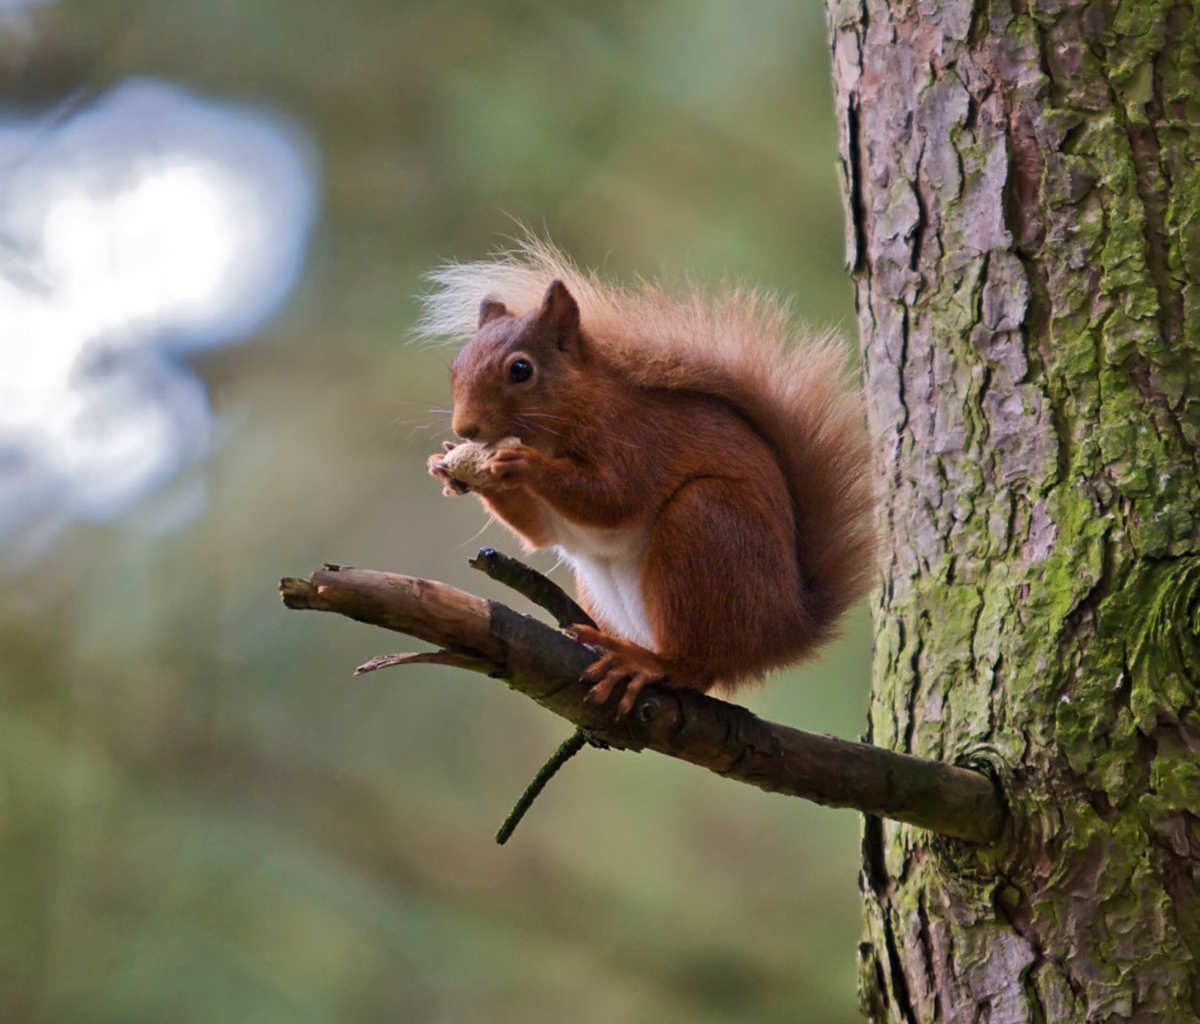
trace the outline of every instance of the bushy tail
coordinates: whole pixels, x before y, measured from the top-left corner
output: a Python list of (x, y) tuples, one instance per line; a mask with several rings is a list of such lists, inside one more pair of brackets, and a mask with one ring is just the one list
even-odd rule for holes
[(490, 294), (519, 316), (538, 306), (550, 281), (560, 278), (579, 304), (584, 335), (636, 383), (712, 394), (728, 401), (746, 415), (777, 452), (789, 484), (796, 516), (799, 560), (818, 639), (830, 633), (838, 617), (869, 588), (874, 567), (875, 535), (871, 458), (859, 393), (847, 383), (844, 346), (831, 334), (811, 335), (796, 327), (786, 307), (769, 294), (739, 288), (708, 295), (694, 288), (680, 298), (646, 282), (634, 289), (613, 285), (577, 268), (562, 251), (538, 239), (526, 239), (516, 250), (490, 262), (448, 265), (430, 275), (434, 284), (417, 334), (422, 338), (465, 340), (475, 332), (480, 300)]

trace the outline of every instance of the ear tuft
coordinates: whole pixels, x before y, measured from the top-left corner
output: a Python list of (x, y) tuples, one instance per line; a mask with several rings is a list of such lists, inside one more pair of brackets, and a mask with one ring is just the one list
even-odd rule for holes
[(559, 350), (575, 352), (579, 345), (580, 315), (578, 305), (562, 281), (556, 278), (550, 284), (546, 292), (537, 318), (539, 323), (553, 335)]
[(508, 315), (508, 309), (502, 302), (489, 296), (484, 298), (480, 304), (479, 311), (478, 328), (482, 328), (486, 324), (499, 317)]

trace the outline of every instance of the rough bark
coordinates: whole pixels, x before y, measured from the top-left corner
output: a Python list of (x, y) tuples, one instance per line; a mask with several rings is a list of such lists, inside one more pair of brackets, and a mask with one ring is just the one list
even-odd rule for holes
[(1200, 716), (1198, 705), (1200, 578), (1196, 444), (1200, 426), (1200, 92), (1197, 5), (1167, 0), (1072, 2), (1061, 0), (828, 0), (848, 216), (847, 257), (854, 278), (873, 422), (889, 498), (870, 725), (871, 742), (925, 757), (989, 759), (1006, 785), (1013, 826), (1002, 842), (975, 852), (901, 824), (869, 819), (864, 836), (865, 939), (860, 949), (862, 1008), (875, 1021), (1193, 1021), (1200, 1012)]

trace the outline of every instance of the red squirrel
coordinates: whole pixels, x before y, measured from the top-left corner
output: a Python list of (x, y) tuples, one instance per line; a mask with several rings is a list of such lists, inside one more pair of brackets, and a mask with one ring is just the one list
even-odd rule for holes
[[(628, 714), (645, 684), (729, 689), (806, 658), (833, 635), (839, 618), (869, 587), (875, 550), (871, 462), (860, 398), (845, 382), (844, 355), (836, 339), (799, 334), (778, 301), (750, 290), (676, 298), (651, 284), (628, 290), (579, 271), (557, 248), (535, 240), (497, 262), (453, 265), (434, 274), (423, 331), (427, 337), (471, 336), (452, 363), (453, 431), (462, 439), (487, 445), (515, 437), (491, 454), (474, 489), (486, 508), (514, 532), (527, 550), (554, 546), (574, 571), (579, 602), (601, 628), (574, 627), (572, 636), (605, 652), (584, 674), (601, 704), (623, 683), (618, 715)], [(439, 452), (427, 464), (449, 494), (459, 493)]]

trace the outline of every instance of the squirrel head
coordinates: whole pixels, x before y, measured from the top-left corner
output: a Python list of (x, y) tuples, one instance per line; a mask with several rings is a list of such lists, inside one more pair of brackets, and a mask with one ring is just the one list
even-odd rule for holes
[(507, 436), (518, 436), (522, 442), (549, 453), (557, 451), (579, 414), (585, 368), (589, 361), (588, 346), (581, 332), (579, 306), (560, 279), (550, 283), (540, 307), (517, 318), (498, 300), (488, 297), (480, 304), (478, 333), (461, 349), (450, 370), (454, 403), (452, 430), (462, 438), (487, 445)]

